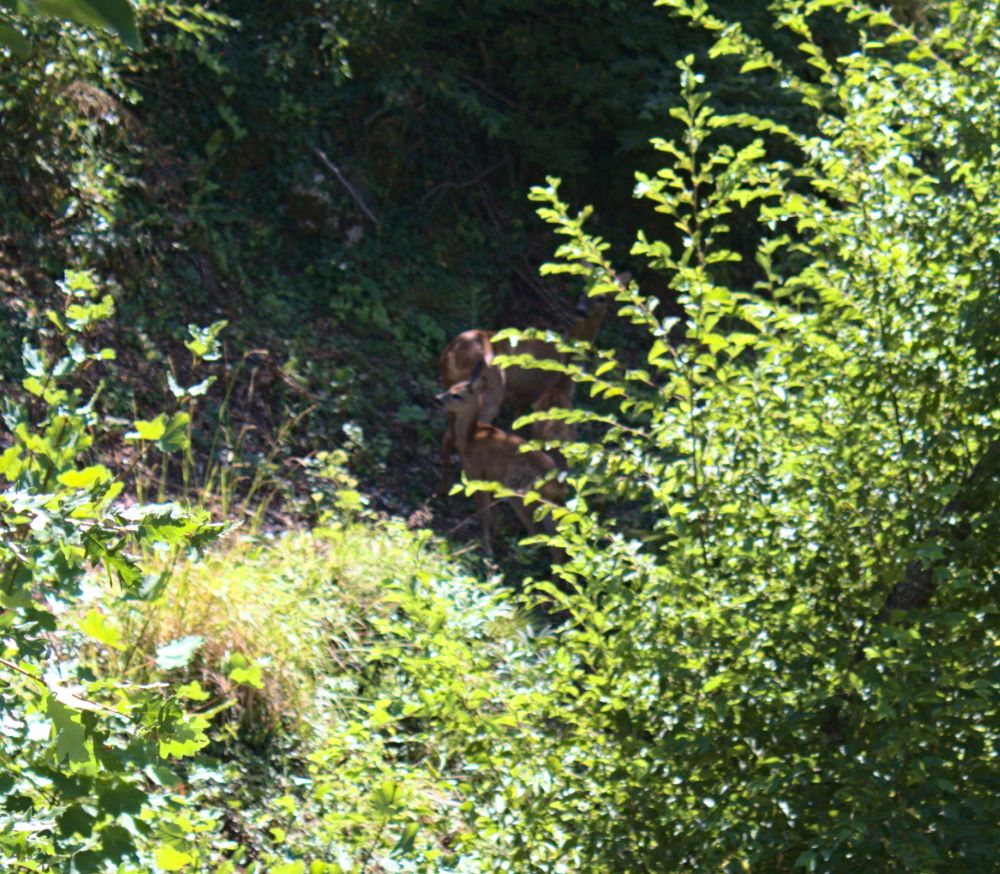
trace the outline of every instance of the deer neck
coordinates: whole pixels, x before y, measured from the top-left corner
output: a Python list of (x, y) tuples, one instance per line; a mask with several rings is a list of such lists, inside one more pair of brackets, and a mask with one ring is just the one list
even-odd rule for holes
[(464, 458), (467, 454), (477, 426), (478, 404), (475, 408), (466, 408), (455, 413), (455, 432), (456, 446), (460, 456)]

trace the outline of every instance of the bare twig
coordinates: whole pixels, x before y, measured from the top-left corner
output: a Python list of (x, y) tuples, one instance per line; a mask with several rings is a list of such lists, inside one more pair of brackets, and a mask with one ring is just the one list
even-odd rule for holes
[(379, 226), (380, 222), (374, 213), (368, 206), (358, 191), (349, 181), (339, 167), (331, 161), (322, 149), (315, 147), (314, 152), (324, 165), (341, 183), (367, 217), (371, 220), (374, 225)]
[(465, 181), (457, 182), (451, 180), (447, 180), (434, 186), (418, 199), (414, 205), (414, 208), (421, 206), (439, 192), (446, 190), (467, 188), (481, 183), (490, 175), (505, 165), (508, 161), (504, 160), (494, 164), (474, 177)]
[(12, 662), (2, 658), (0, 658), (0, 665), (1, 665), (17, 672), (48, 689), (48, 686), (44, 679), (24, 669)]

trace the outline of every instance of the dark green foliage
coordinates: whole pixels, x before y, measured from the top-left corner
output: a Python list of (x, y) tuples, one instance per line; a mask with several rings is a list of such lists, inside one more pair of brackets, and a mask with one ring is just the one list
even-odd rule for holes
[(29, 18), (47, 16), (87, 26), (106, 29), (114, 32), (133, 48), (139, 48), (141, 44), (132, 7), (128, 0), (27, 0), (9, 0), (3, 4), (0, 21), (0, 45), (6, 46), (17, 58), (24, 58), (30, 55), (31, 49), (30, 34), (32, 23)]
[[(234, 358), (245, 349), (268, 348), (277, 367), (298, 368), (304, 395), (322, 400), (314, 427), (324, 436), (360, 421), (370, 441), (387, 431), (398, 446), (414, 440), (415, 429), (385, 413), (427, 395), (422, 376), (452, 333), (472, 325), (551, 323), (578, 287), (544, 288), (534, 276), (549, 247), (523, 196), (546, 173), (560, 173), (574, 198), (595, 203), (609, 238), (626, 245), (641, 209), (631, 198), (633, 168), (656, 169), (648, 137), (669, 132), (677, 84), (676, 59), (710, 41), (646, 2), (493, 3), (464, 10), (451, 4), (317, 0), (288, 7), (273, 3), (139, 4), (138, 16), (145, 49), (136, 55), (102, 32), (33, 25), (33, 51), (0, 80), (4, 127), (19, 136), (0, 139), (0, 210), (8, 230), (0, 243), (0, 260), (19, 271), (7, 284), (22, 299), (41, 296), (68, 263), (94, 269), (109, 282), (127, 327), (118, 345), (132, 359), (173, 352), (183, 337), (182, 324), (228, 318)], [(717, 100), (731, 112), (768, 102), (780, 119), (807, 126), (811, 117), (763, 78), (736, 77), (734, 64), (722, 61)], [(798, 67), (792, 38), (770, 28), (766, 4), (732, 1), (721, 6)], [(288, 396), (282, 379), (272, 380), (265, 403), (296, 418), (308, 405)], [(347, 368), (357, 374), (347, 403), (330, 402), (330, 378)], [(252, 423), (264, 435), (282, 427), (258, 414)], [(407, 367), (402, 377), (376, 364), (390, 359)], [(847, 50), (850, 34), (838, 32), (836, 50)], [(145, 372), (128, 377), (144, 387)], [(753, 249), (751, 234), (737, 248)]]
[[(2, 73), (3, 373), (13, 373), (24, 336), (24, 379), (8, 386), (0, 470), (0, 580), (3, 864), (70, 870), (427, 871), (980, 871), (995, 867), (1000, 699), (997, 670), (998, 392), (998, 11), (996, 1), (905, 4), (899, 18), (839, 0), (666, 4), (680, 16), (640, 3), (317, 3), (142, 6), (145, 53), (134, 57), (113, 37), (32, 20), (26, 58)], [(579, 382), (573, 420), (591, 441), (565, 446), (573, 497), (554, 513), (568, 558), (558, 583), (534, 582), (526, 606), (553, 605), (562, 625), (533, 628), (513, 614), (510, 595), (460, 576), (400, 526), (363, 527), (366, 502), (343, 464), (420, 478), (415, 449), (397, 438), (421, 426), (431, 360), (452, 330), (517, 307), (543, 245), (527, 223), (521, 189), (546, 171), (564, 175), (531, 195), (564, 243), (548, 275), (613, 298), (631, 342), (562, 364)], [(248, 506), (287, 448), (238, 453), (244, 422), (232, 420), (240, 374), (264, 399), (263, 424), (318, 406), (307, 457), (286, 476), (315, 532), (243, 543), (204, 562), (181, 555), (218, 533), (205, 514), (165, 499), (202, 481), (224, 510)], [(112, 365), (106, 318), (116, 306), (127, 315), (122, 353), (171, 375), (135, 394)], [(113, 453), (158, 460), (163, 503), (141, 502), (149, 483), (110, 463)], [(236, 347), (265, 340), (284, 355), (222, 349), (225, 320)], [(71, 273), (58, 291), (45, 281), (70, 261), (106, 274)], [(615, 277), (611, 262), (638, 270), (640, 284)], [(599, 205), (574, 217), (564, 199)], [(104, 415), (104, 398), (129, 419)]]

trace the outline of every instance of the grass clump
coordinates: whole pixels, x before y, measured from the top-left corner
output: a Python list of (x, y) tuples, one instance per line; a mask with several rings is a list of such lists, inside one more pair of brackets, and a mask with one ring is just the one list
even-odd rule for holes
[(409, 583), (416, 573), (448, 577), (456, 574), (445, 555), (428, 546), (428, 532), (412, 533), (399, 524), (348, 522), (270, 536), (234, 536), (199, 561), (176, 563), (163, 593), (151, 602), (137, 603), (123, 618), (123, 634), (141, 653), (135, 663), (153, 672), (157, 665), (170, 665), (171, 646), (187, 640), (192, 657), (177, 668), (220, 697), (236, 697), (235, 711), (243, 724), (276, 728), (279, 724), (306, 733), (324, 699), (335, 700), (339, 693), (357, 692), (343, 681), (370, 671), (373, 641), (378, 635), (379, 620), (386, 620), (396, 608), (395, 587)]
[[(130, 673), (135, 681), (169, 680), (175, 688), (192, 689), (206, 711), (232, 701), (215, 719), (214, 742), (195, 766), (185, 769), (163, 808), (183, 827), (171, 831), (174, 849), (189, 859), (190, 870), (216, 870), (224, 864), (255, 872), (297, 862), (335, 866), (320, 870), (378, 870), (379, 860), (391, 860), (396, 870), (472, 870), (492, 852), (479, 832), (477, 796), (482, 768), (510, 724), (497, 721), (514, 689), (531, 685), (532, 668), (530, 630), (503, 589), (471, 578), (431, 541), (429, 532), (411, 532), (401, 523), (346, 521), (269, 537), (233, 536), (199, 561), (178, 560), (162, 593), (148, 602), (133, 602), (119, 617), (122, 638), (132, 652)], [(197, 814), (199, 830), (184, 824)]]

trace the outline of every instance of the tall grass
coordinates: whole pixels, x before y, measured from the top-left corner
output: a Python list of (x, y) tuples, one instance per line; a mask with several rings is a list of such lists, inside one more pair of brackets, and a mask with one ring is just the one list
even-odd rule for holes
[[(239, 723), (264, 732), (282, 725), (306, 736), (312, 732), (318, 714), (361, 693), (374, 641), (381, 634), (377, 626), (395, 610), (394, 587), (409, 585), (416, 574), (462, 587), (471, 585), (443, 552), (429, 545), (429, 532), (411, 532), (400, 524), (356, 522), (322, 526), (309, 531), (291, 531), (277, 536), (234, 534), (201, 560), (176, 562), (167, 588), (156, 600), (133, 603), (120, 617), (122, 636), (129, 643), (132, 674), (156, 674), (157, 653), (181, 639), (196, 637), (202, 640), (183, 670), (186, 680), (196, 679), (217, 698), (233, 698)], [(246, 682), (248, 666), (260, 666), (259, 678)], [(455, 592), (456, 603), (470, 595)]]

